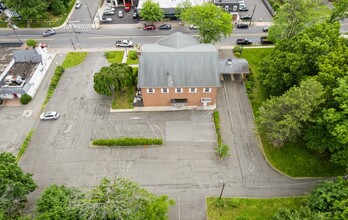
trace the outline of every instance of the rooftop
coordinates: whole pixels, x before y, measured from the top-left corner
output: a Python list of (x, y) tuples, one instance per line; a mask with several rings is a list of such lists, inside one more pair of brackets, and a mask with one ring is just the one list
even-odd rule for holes
[(6, 75), (0, 82), (0, 87), (1, 87), (7, 84), (7, 85), (12, 86), (17, 86), (21, 85), (23, 81), (27, 81), (28, 82), (32, 76), (36, 67), (38, 64), (39, 63), (21, 62), (17, 63), (17, 61), (11, 68)]
[(19, 49), (21, 47), (22, 43), (0, 43), (0, 75), (6, 68), (9, 64), (13, 58), (13, 52), (11, 52), (15, 49)]

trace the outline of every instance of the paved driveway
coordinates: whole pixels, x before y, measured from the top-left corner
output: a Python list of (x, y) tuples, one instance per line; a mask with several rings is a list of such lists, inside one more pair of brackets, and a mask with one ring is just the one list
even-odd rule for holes
[[(212, 111), (184, 111), (162, 112), (132, 113), (109, 113), (111, 99), (97, 94), (93, 91), (93, 73), (98, 71), (102, 66), (107, 64), (102, 53), (89, 53), (84, 63), (79, 66), (66, 70), (53, 97), (46, 109), (59, 111), (62, 117), (55, 121), (44, 121), (39, 123), (26, 153), (21, 160), (21, 165), (26, 172), (34, 173), (33, 177), (39, 188), (29, 198), (29, 206), (33, 209), (33, 203), (44, 187), (54, 183), (82, 187), (94, 187), (103, 177), (114, 178), (120, 176), (126, 176), (131, 178), (147, 189), (157, 194), (167, 194), (176, 201), (176, 206), (171, 209), (170, 219), (205, 219), (205, 196), (218, 196), (222, 186), (220, 180), (224, 180), (226, 184), (224, 196), (261, 196), (265, 197), (274, 196), (301, 195), (307, 190), (311, 184), (286, 178), (271, 169), (264, 160), (261, 155), (253, 134), (251, 113), (245, 93), (243, 85), (230, 82), (225, 84), (218, 94), (218, 108), (222, 117), (221, 125), (224, 142), (232, 147), (231, 156), (222, 161), (218, 160), (214, 150), (216, 143), (214, 129), (211, 118)], [(89, 148), (88, 144), (93, 138), (102, 137), (117, 137), (126, 135), (131, 136), (164, 137), (166, 144), (160, 147), (128, 148)]]

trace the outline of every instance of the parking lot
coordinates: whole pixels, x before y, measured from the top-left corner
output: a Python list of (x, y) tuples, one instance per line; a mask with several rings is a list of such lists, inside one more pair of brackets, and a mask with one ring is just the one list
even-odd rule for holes
[[(106, 17), (112, 18), (112, 20), (113, 21), (109, 22), (103, 24), (135, 24), (139, 22), (138, 18), (133, 18), (134, 8), (132, 7), (129, 12), (125, 12), (125, 10), (123, 6), (121, 7), (115, 7), (115, 14), (113, 15), (102, 15)], [(122, 11), (123, 17), (119, 17), (118, 15), (119, 11)]]

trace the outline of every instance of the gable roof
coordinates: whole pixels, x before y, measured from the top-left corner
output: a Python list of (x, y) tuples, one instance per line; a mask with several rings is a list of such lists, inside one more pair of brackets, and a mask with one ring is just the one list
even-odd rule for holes
[(146, 44), (142, 46), (142, 51), (139, 60), (139, 66), (138, 87), (183, 87), (202, 86), (219, 87), (220, 85), (218, 69), (218, 51), (212, 44), (200, 44), (194, 37), (177, 32), (161, 40), (156, 44)]

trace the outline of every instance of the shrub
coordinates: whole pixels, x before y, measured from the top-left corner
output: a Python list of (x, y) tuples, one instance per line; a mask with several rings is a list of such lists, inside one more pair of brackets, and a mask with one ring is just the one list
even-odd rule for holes
[(132, 51), (130, 54), (130, 59), (135, 60), (139, 57), (138, 56), (136, 52), (137, 51)]
[(239, 207), (240, 203), (239, 199), (233, 198), (232, 198), (227, 201), (227, 205), (232, 208), (236, 208)]
[(93, 145), (102, 146), (128, 146), (147, 145), (161, 145), (163, 144), (163, 140), (161, 139), (155, 138), (157, 139), (143, 138), (121, 138), (117, 139), (101, 139), (93, 140)]
[(24, 153), (25, 153), (26, 149), (30, 142), (33, 134), (34, 133), (34, 129), (31, 129), (27, 135), (23, 143), (22, 144), (20, 149), (16, 158), (16, 161), (19, 162), (19, 161)]
[(111, 58), (109, 57), (110, 55), (109, 51), (105, 51), (104, 54), (104, 55), (106, 59)]
[(33, 39), (28, 39), (26, 43), (29, 47), (30, 46), (35, 47), (37, 45), (37, 41)]
[(220, 144), (220, 146), (219, 144), (217, 148), (216, 146), (216, 152), (219, 156), (219, 160), (221, 160), (227, 156), (231, 155), (229, 153), (229, 151), (230, 149), (228, 145), (224, 144)]
[(29, 103), (32, 99), (32, 97), (31, 96), (27, 94), (23, 94), (20, 98), (20, 100), (21, 104), (25, 105)]
[(242, 57), (241, 56), (240, 52), (235, 52), (234, 55), (238, 58)]
[(240, 46), (236, 46), (233, 48), (233, 52), (235, 53), (239, 52), (237, 53), (241, 53), (242, 49), (242, 47)]
[(51, 80), (50, 83), (49, 88), (47, 93), (46, 98), (42, 106), (42, 110), (44, 108), (49, 100), (53, 94), (54, 91), (57, 86), (60, 79), (65, 70), (64, 69), (62, 66), (57, 66), (55, 70), (54, 75)]

